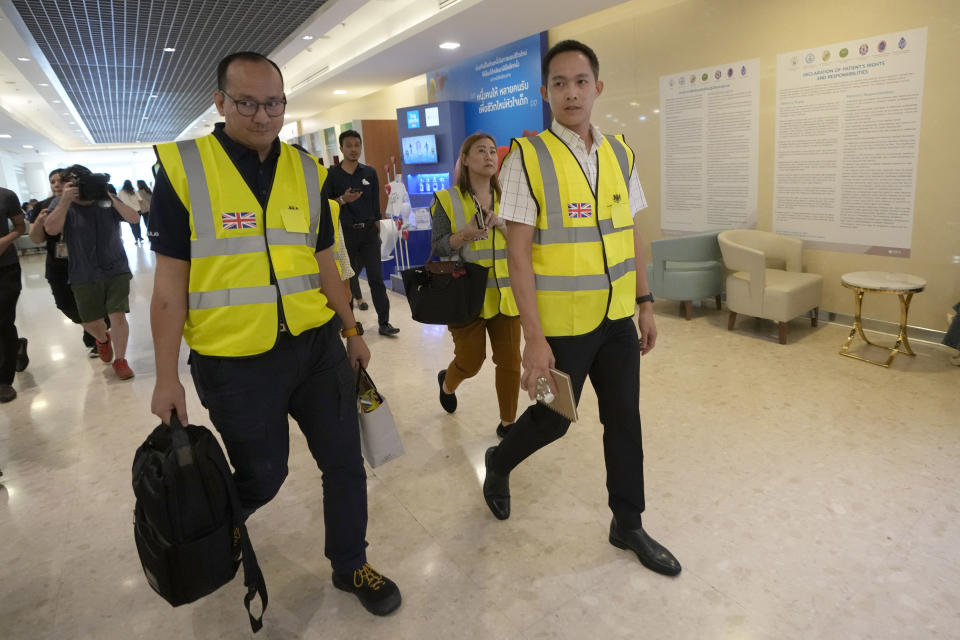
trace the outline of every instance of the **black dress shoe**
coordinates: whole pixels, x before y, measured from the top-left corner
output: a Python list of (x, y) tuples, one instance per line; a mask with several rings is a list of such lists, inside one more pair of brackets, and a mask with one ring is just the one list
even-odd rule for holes
[(678, 575), (681, 571), (681, 566), (677, 559), (664, 547), (649, 536), (642, 527), (634, 530), (621, 529), (617, 525), (615, 517), (611, 522), (609, 534), (609, 542), (616, 547), (633, 551), (644, 566), (651, 570), (664, 575), (673, 576)]
[(388, 615), (400, 607), (402, 600), (401, 594), (397, 586), (393, 581), (379, 573), (367, 563), (361, 568), (350, 573), (343, 574), (333, 573), (332, 580), (335, 587), (340, 590), (355, 594), (366, 609), (375, 615), (382, 616)]
[(388, 322), (386, 322), (379, 325), (379, 334), (386, 336), (392, 336), (398, 334), (400, 330), (392, 325)]
[(505, 438), (512, 427), (512, 425), (504, 425), (501, 421), (498, 425), (496, 429), (496, 435), (501, 439)]
[(367, 302), (363, 301), (361, 301), (358, 306), (360, 310), (364, 311), (369, 309), (369, 306)]
[(15, 364), (15, 372), (23, 372), (27, 367), (29, 363), (29, 358), (27, 352), (27, 348), (28, 342), (27, 338), (21, 337), (18, 340), (18, 347)]
[(483, 495), (488, 506), (498, 520), (505, 520), (509, 518), (510, 512), (509, 473), (503, 473), (495, 471), (490, 468), (490, 459), (497, 447), (491, 447), (486, 451), (485, 458), (486, 473), (483, 488)]
[(458, 402), (455, 393), (445, 393), (443, 390), (443, 385), (445, 378), (446, 370), (441, 370), (437, 375), (439, 390), (439, 400), (441, 405), (445, 411), (452, 414), (457, 410)]

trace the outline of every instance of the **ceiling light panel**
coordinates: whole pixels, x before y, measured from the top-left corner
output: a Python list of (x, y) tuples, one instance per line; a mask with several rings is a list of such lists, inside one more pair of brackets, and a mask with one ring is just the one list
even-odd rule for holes
[(103, 0), (91, 3), (79, 0), (11, 0), (39, 46), (96, 143), (160, 142), (174, 140), (188, 125), (210, 107), (216, 84), (216, 65), (222, 57), (234, 51), (251, 50), (268, 54), (304, 25), (328, 0), (285, 0), (280, 11), (276, 4), (259, 0)]

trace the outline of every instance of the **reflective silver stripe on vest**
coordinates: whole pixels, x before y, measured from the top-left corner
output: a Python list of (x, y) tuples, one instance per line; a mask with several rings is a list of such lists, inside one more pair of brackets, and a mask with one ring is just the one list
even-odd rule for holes
[(612, 146), (611, 147), (616, 157), (628, 189), (629, 190), (630, 177), (631, 173), (628, 154), (623, 144), (616, 138), (612, 138), (605, 141)]
[[(298, 150), (294, 150), (300, 158), (306, 183), (308, 204), (310, 216), (310, 225), (307, 237), (309, 247), (316, 249), (318, 227), (322, 204), (319, 173), (317, 163), (307, 155)], [(282, 244), (298, 244), (293, 242), (285, 242)]]
[(557, 276), (535, 275), (535, 285), (537, 291), (560, 291), (564, 292), (583, 291), (605, 291), (609, 289), (610, 283), (606, 274), (600, 274), (598, 275), (576, 276)]
[(506, 288), (510, 287), (510, 278), (498, 278), (488, 277), (487, 284), (487, 288), (489, 289)]
[(264, 248), (264, 237), (259, 236), (250, 236), (227, 238), (213, 238), (205, 237), (192, 241), (190, 247), (192, 257), (199, 258), (262, 252)]
[[(216, 237), (213, 225), (213, 212), (207, 182), (197, 140), (188, 140), (176, 143), (182, 160), (186, 176), (194, 228), (194, 232), (198, 240), (203, 239), (212, 239)], [(203, 253), (196, 257), (206, 257)]]
[(461, 231), (465, 229), (467, 225), (465, 212), (463, 207), (463, 203), (459, 193), (454, 188), (447, 191), (451, 196), (452, 207), (455, 221), (457, 228)]
[(465, 260), (472, 262), (476, 262), (480, 260), (488, 260), (492, 258), (495, 260), (502, 260), (507, 258), (507, 249), (499, 249), (491, 250), (487, 249), (483, 250), (464, 249), (462, 252)]
[(614, 265), (610, 265), (608, 270), (610, 275), (611, 282), (620, 278), (635, 270), (635, 258), (628, 258), (622, 262)]
[(260, 286), (225, 289), (203, 292), (189, 292), (189, 309), (194, 310), (199, 310), (250, 304), (277, 304), (277, 290), (273, 285)]
[(562, 210), (562, 204), (560, 200), (560, 187), (555, 164), (551, 155), (546, 145), (541, 138), (535, 136), (527, 139), (534, 148), (539, 163), (545, 198), (547, 225), (548, 229), (562, 229), (564, 225)]
[[(281, 245), (290, 245), (307, 246), (315, 249), (317, 234), (289, 232), (281, 228), (269, 228), (265, 230), (268, 243), (272, 246)], [(312, 240), (312, 244), (307, 243)]]
[(278, 286), (282, 296), (318, 289), (320, 288), (321, 283), (319, 274), (305, 274), (307, 275), (296, 276), (280, 279), (278, 281)]
[(534, 232), (534, 243), (541, 245), (583, 242), (600, 242), (599, 230), (595, 227), (571, 227), (567, 228), (561, 227), (560, 228), (542, 229), (536, 228)]

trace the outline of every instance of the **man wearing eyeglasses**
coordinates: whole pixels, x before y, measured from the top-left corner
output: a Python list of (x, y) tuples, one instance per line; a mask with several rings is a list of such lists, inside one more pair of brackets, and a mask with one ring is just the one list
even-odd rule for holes
[(167, 424), (173, 411), (187, 424), (186, 395), (177, 371), (181, 337), (190, 347), (190, 368), (198, 394), (225, 444), (246, 516), (273, 499), (286, 477), (289, 442), (288, 414), (296, 420), (323, 475), (325, 553), (333, 567), (333, 585), (356, 595), (367, 610), (383, 616), (400, 607), (401, 595), (395, 584), (366, 563), (366, 479), (360, 447), (356, 408), (355, 367), (368, 365), (370, 354), (351, 310), (332, 255), (333, 227), (325, 185), (327, 173), (315, 158), (278, 141), (286, 104), (281, 71), (271, 60), (257, 53), (241, 52), (225, 57), (218, 66), (218, 88), (213, 99), (225, 122), (204, 138), (156, 145), (159, 166), (149, 219), (151, 244), (157, 259), (151, 314), (157, 376), (151, 410)]

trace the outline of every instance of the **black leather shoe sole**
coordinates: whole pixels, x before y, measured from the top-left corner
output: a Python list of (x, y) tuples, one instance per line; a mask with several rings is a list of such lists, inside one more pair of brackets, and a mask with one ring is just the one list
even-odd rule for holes
[(612, 527), (608, 539), (611, 545), (621, 549), (633, 551), (643, 566), (662, 575), (675, 576), (681, 572), (681, 567), (678, 561), (668, 550), (644, 533), (646, 539), (645, 543), (632, 545), (621, 539)]
[(446, 370), (441, 370), (437, 375), (439, 390), (439, 401), (443, 409), (448, 413), (453, 413), (456, 411), (458, 404), (457, 399), (455, 394), (448, 394), (443, 391), (443, 385), (445, 378)]
[(491, 470), (489, 464), (496, 447), (491, 447), (486, 451), (485, 458), (486, 473), (483, 488), (483, 494), (488, 507), (498, 520), (508, 520), (510, 513), (509, 474), (502, 474)]
[(388, 324), (380, 325), (378, 331), (380, 335), (387, 336), (394, 336), (399, 333), (399, 329), (387, 323)]

